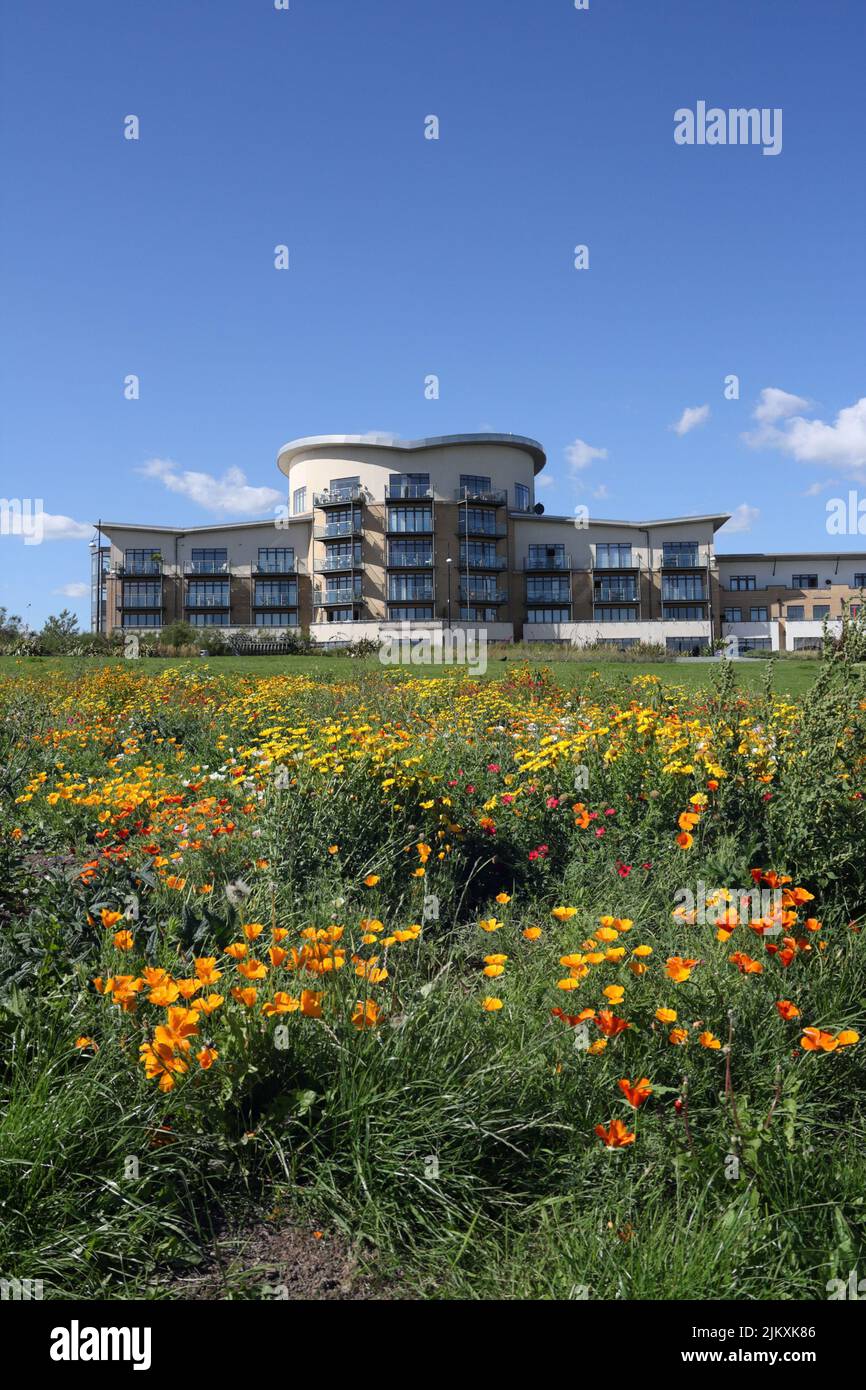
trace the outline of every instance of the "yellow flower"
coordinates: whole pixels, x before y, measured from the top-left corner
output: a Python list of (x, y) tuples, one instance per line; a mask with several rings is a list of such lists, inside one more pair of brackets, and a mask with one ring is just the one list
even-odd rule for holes
[(661, 1022), (665, 1024), (676, 1022), (677, 1018), (677, 1011), (669, 1008), (662, 1007), (656, 1010), (655, 1017)]
[(577, 908), (570, 906), (558, 906), (551, 909), (551, 915), (558, 921), (564, 921), (569, 920), (577, 914)]
[(481, 1008), (488, 1012), (494, 1012), (502, 1009), (503, 1005), (503, 1001), (498, 997), (488, 996), (481, 1000)]
[(366, 887), (373, 887), (380, 882), (380, 876), (371, 873), (366, 876), (363, 881)]

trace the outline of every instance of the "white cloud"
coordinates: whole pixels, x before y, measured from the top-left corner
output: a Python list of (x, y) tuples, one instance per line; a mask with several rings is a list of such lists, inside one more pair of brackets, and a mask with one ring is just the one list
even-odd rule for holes
[(536, 489), (543, 488), (547, 488), (553, 486), (557, 479), (551, 474), (542, 473), (536, 478), (535, 483)]
[(89, 592), (89, 585), (81, 581), (74, 581), (63, 585), (53, 590), (54, 594), (60, 595), (71, 598), (78, 599), (86, 597)]
[(833, 423), (808, 418), (801, 412), (811, 409), (809, 402), (773, 388), (767, 388), (761, 394), (761, 401), (753, 414), (760, 427), (755, 433), (745, 436), (746, 442), (753, 447), (774, 448), (802, 463), (824, 465), (840, 470), (845, 475), (866, 480), (866, 396), (839, 410)]
[(593, 499), (600, 500), (606, 499), (609, 495), (608, 487), (602, 483), (597, 486), (592, 492)]
[(566, 461), (573, 472), (577, 472), (589, 467), (594, 459), (606, 459), (608, 455), (607, 449), (594, 447), (579, 438), (572, 443), (565, 450)]
[(230, 467), (219, 479), (205, 472), (179, 469), (171, 460), (155, 458), (149, 460), (137, 471), (144, 476), (161, 481), (169, 491), (185, 496), (203, 508), (212, 512), (242, 515), (260, 515), (285, 501), (283, 493), (271, 487), (258, 487), (248, 484), (245, 473), (238, 467)]
[(730, 518), (720, 529), (729, 533), (738, 532), (750, 532), (753, 525), (758, 519), (760, 515), (760, 509), (743, 502), (735, 509)]
[(805, 497), (814, 497), (826, 490), (838, 486), (838, 480), (830, 478), (825, 481), (817, 481), (812, 483), (801, 495)]
[(678, 421), (671, 425), (670, 429), (679, 436), (683, 436), (695, 428), (705, 423), (710, 418), (710, 407), (708, 403), (701, 406), (685, 408)]

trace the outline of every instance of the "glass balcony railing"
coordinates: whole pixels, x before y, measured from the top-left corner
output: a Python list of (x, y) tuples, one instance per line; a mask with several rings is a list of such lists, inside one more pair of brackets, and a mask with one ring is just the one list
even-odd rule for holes
[(503, 590), (461, 583), (459, 589), (459, 597), (461, 602), (496, 604), (501, 604), (507, 602), (507, 593)]
[(259, 561), (253, 565), (253, 574), (257, 575), (264, 574), (272, 575), (295, 574), (299, 569), (297, 557), (291, 560)]
[(337, 539), (362, 535), (362, 524), (360, 518), (352, 521), (327, 524), (314, 529), (314, 539), (319, 540)]
[(523, 569), (529, 571), (542, 571), (546, 570), (565, 571), (570, 571), (573, 566), (572, 556), (561, 553), (552, 554), (526, 557), (523, 562)]
[(477, 503), (498, 506), (505, 505), (507, 501), (507, 490), (501, 489), (475, 490), (466, 485), (455, 490), (455, 500), (459, 502)]
[(679, 553), (663, 552), (662, 569), (679, 568), (691, 569), (703, 568), (706, 562), (700, 558), (698, 551), (692, 551)]
[(328, 556), (321, 560), (315, 561), (314, 566), (315, 570), (322, 573), (347, 572), (364, 569), (364, 561), (350, 556), (342, 556), (332, 557)]
[(362, 602), (362, 594), (351, 586), (339, 588), (316, 589), (314, 595), (316, 604), (320, 606), (348, 606)]
[(385, 492), (385, 498), (390, 501), (399, 500), (422, 499), (433, 499), (434, 493), (429, 484), (409, 483), (386, 485)]
[(459, 561), (459, 570), (474, 569), (501, 572), (507, 568), (507, 557), (500, 555), (487, 555), (483, 554), (477, 554), (461, 555)]
[(196, 594), (191, 591), (186, 598), (185, 607), (191, 609), (213, 608), (218, 609), (229, 609), (229, 594), (219, 595)]
[(338, 505), (344, 505), (354, 502), (363, 501), (365, 497), (365, 490), (359, 485), (353, 485), (349, 487), (331, 489), (320, 492), (313, 492), (313, 503), (316, 508)]
[(393, 551), (389, 553), (388, 562), (388, 568), (432, 568), (434, 564), (434, 557), (432, 553), (423, 551), (412, 552), (414, 551)]
[(150, 559), (128, 562), (124, 561), (118, 565), (116, 571), (119, 576), (123, 578), (145, 576), (157, 577), (161, 576), (163, 563), (161, 557), (155, 557)]
[(506, 536), (507, 528), (504, 523), (499, 524), (482, 519), (478, 520), (468, 517), (461, 513), (458, 517), (457, 536), (472, 536), (494, 538), (500, 539)]
[(192, 576), (218, 574), (226, 574), (230, 572), (230, 566), (228, 561), (197, 560), (184, 561), (183, 568), (183, 574)]

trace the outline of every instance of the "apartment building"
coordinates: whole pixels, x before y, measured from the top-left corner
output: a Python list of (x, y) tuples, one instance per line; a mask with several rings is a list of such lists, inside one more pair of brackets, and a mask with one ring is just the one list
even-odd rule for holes
[(547, 515), (536, 497), (536, 478), (546, 462), (544, 450), (535, 440), (513, 435), (471, 434), (407, 441), (367, 436), (320, 436), (292, 441), (280, 450), (276, 462), (286, 480), (287, 504), (268, 520), (177, 529), (100, 521), (92, 552), (92, 626), (97, 630), (156, 630), (176, 620), (227, 631), (267, 629), (275, 636), (300, 627), (319, 641), (345, 642), (408, 623), (420, 629), (442, 626), (484, 627), (490, 640), (558, 641), (581, 645), (599, 641), (619, 647), (647, 640), (687, 654), (705, 649), (713, 639), (734, 632), (744, 646), (776, 648), (819, 640), (824, 616), (837, 620), (866, 577), (866, 557), (716, 555), (715, 536), (728, 514), (626, 522)]

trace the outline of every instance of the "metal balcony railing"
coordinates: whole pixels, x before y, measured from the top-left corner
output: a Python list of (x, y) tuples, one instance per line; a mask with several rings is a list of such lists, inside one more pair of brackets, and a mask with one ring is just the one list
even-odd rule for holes
[(324, 573), (343, 572), (350, 572), (354, 570), (363, 570), (365, 566), (362, 560), (351, 557), (338, 556), (340, 557), (327, 557), (319, 561), (314, 561), (314, 569), (318, 572)]
[(191, 609), (228, 609), (230, 605), (228, 596), (201, 595), (190, 593), (186, 597), (185, 607)]
[(361, 520), (357, 519), (349, 522), (332, 523), (314, 528), (314, 539), (319, 540), (324, 540), (345, 538), (362, 535), (363, 531)]
[(347, 606), (363, 602), (362, 594), (350, 586), (343, 588), (316, 589), (314, 593), (315, 603), (320, 606)]
[(461, 583), (459, 589), (459, 598), (461, 602), (496, 604), (501, 604), (507, 602), (507, 593), (500, 589), (491, 589), (484, 586), (476, 586), (469, 584)]
[(321, 491), (313, 494), (313, 501), (314, 507), (326, 507), (336, 505), (342, 505), (365, 500), (366, 493), (364, 488), (358, 484), (350, 487)]
[(298, 560), (296, 556), (292, 561), (255, 562), (252, 568), (253, 575), (286, 575), (298, 573), (299, 567)]
[(430, 500), (434, 498), (434, 491), (429, 485), (404, 483), (404, 484), (385, 486), (385, 497), (388, 501), (421, 499)]
[(493, 489), (477, 491), (464, 486), (455, 490), (455, 501), (500, 506), (506, 505), (508, 492), (504, 489)]
[(201, 561), (185, 561), (183, 565), (183, 572), (185, 576), (200, 576), (231, 573), (229, 562)]
[(523, 568), (527, 571), (543, 571), (547, 570), (564, 571), (571, 571), (573, 567), (573, 561), (570, 555), (559, 553), (554, 553), (549, 555), (524, 557)]
[(270, 596), (254, 595), (253, 608), (294, 608), (298, 606), (297, 590), (293, 589), (277, 596)]
[(124, 562), (117, 565), (115, 573), (121, 578), (148, 577), (158, 577), (162, 575), (162, 566), (163, 562), (160, 557), (143, 561), (128, 563)]
[(507, 528), (505, 524), (490, 523), (485, 521), (475, 521), (461, 513), (458, 518), (457, 536), (470, 536), (500, 539), (506, 536)]
[(499, 555), (470, 555), (469, 556), (461, 555), (459, 561), (459, 567), (461, 571), (468, 569), (484, 570), (500, 572), (505, 570), (508, 564), (507, 557)]
[(390, 552), (388, 558), (388, 568), (432, 568), (434, 564), (434, 557), (432, 553), (421, 551), (417, 552), (406, 551), (402, 552)]

